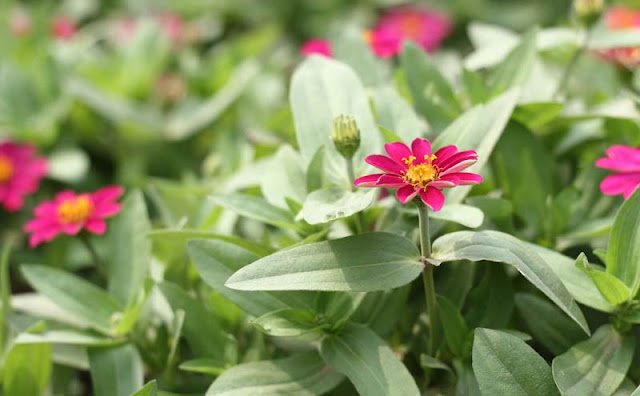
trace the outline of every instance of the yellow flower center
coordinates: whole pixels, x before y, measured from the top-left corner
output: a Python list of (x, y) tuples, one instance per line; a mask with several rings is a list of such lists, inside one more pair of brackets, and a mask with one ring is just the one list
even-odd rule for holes
[(424, 158), (426, 162), (414, 165), (416, 159), (414, 155), (402, 159), (405, 164), (409, 167), (403, 176), (403, 180), (407, 183), (412, 185), (417, 188), (421, 188), (426, 190), (428, 183), (438, 178), (439, 174), (439, 168), (432, 163), (437, 157), (433, 154), (430, 156), (425, 155)]
[(85, 221), (90, 216), (93, 211), (94, 207), (89, 198), (85, 196), (81, 196), (64, 201), (58, 208), (57, 211), (60, 221), (64, 224), (75, 223)]
[(9, 181), (12, 177), (14, 173), (14, 167), (11, 161), (5, 156), (0, 154), (0, 183), (3, 183)]

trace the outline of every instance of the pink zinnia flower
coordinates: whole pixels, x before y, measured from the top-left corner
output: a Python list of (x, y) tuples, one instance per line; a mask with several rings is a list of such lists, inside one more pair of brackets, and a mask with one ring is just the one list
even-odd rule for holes
[(100, 189), (93, 193), (85, 193), (77, 194), (71, 191), (64, 191), (57, 194), (54, 200), (43, 202), (34, 209), (35, 218), (29, 221), (24, 227), (24, 231), (31, 234), (29, 241), (30, 246), (34, 247), (43, 242), (48, 242), (60, 234), (77, 235), (82, 229), (95, 234), (103, 234), (106, 230), (106, 223), (104, 219), (116, 215), (120, 210), (121, 204), (115, 201), (123, 194), (123, 188), (119, 186), (109, 186)]
[(367, 36), (375, 55), (386, 59), (399, 53), (405, 40), (411, 40), (426, 51), (434, 51), (439, 47), (442, 41), (452, 30), (452, 24), (448, 17), (437, 13), (411, 8), (399, 8), (386, 12)]
[(46, 173), (47, 164), (45, 159), (36, 156), (36, 151), (33, 146), (9, 142), (0, 143), (0, 205), (4, 207), (7, 211), (15, 211), (20, 209), (23, 205), (25, 196), (34, 193), (38, 189), (40, 181)]
[(59, 16), (53, 19), (52, 26), (52, 33), (54, 37), (60, 39), (64, 40), (68, 40), (75, 35), (77, 28), (75, 23), (70, 17), (64, 16)]
[(353, 181), (355, 186), (397, 188), (396, 196), (401, 203), (407, 203), (418, 195), (426, 205), (435, 211), (439, 211), (444, 203), (444, 196), (441, 189), (454, 187), (460, 185), (469, 185), (481, 183), (483, 178), (479, 175), (474, 173), (459, 172), (477, 162), (477, 153), (473, 150), (459, 152), (456, 146), (450, 145), (442, 148), (432, 154), (431, 144), (428, 139), (417, 138), (412, 142), (411, 149), (401, 142), (385, 144), (385, 149), (388, 155), (371, 155), (365, 158), (366, 162), (386, 172), (364, 176)]
[(637, 189), (640, 184), (640, 148), (635, 148), (619, 145), (615, 145), (606, 150), (607, 157), (596, 160), (596, 166), (601, 168), (618, 171), (619, 173), (608, 176), (601, 182), (600, 187), (603, 194), (608, 195), (615, 195), (622, 194), (626, 200)]
[(307, 56), (312, 54), (316, 54), (321, 55), (328, 57), (332, 57), (332, 51), (329, 40), (319, 39), (310, 39), (303, 44), (300, 51), (303, 56)]

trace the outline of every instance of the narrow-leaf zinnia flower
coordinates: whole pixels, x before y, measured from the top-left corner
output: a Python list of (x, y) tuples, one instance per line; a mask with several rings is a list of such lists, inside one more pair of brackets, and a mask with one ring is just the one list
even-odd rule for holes
[(40, 180), (46, 175), (47, 163), (45, 159), (37, 156), (35, 147), (30, 145), (7, 141), (0, 143), (0, 206), (8, 211), (17, 211), (24, 205), (24, 197), (38, 191)]
[(631, 196), (636, 189), (640, 186), (640, 148), (636, 148), (620, 145), (615, 145), (606, 150), (607, 157), (599, 159), (595, 163), (597, 167), (616, 171), (620, 173), (607, 176), (600, 184), (600, 188), (603, 194), (608, 195), (617, 195), (622, 194), (625, 200)]
[(453, 145), (446, 146), (432, 153), (431, 143), (427, 139), (417, 138), (412, 143), (411, 148), (400, 142), (396, 142), (384, 145), (388, 155), (371, 155), (364, 159), (369, 164), (383, 170), (385, 173), (367, 175), (355, 180), (353, 185), (361, 187), (376, 187), (397, 188), (396, 197), (404, 204), (409, 202), (418, 195), (424, 203), (434, 211), (439, 211), (442, 207), (445, 199), (441, 189), (463, 185), (471, 185), (481, 183), (483, 178), (476, 173), (459, 172), (477, 162), (477, 154), (474, 150), (460, 151)]

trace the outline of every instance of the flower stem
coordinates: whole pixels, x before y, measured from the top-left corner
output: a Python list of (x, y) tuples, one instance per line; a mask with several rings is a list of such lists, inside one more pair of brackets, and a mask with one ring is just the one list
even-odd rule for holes
[(7, 338), (7, 322), (6, 318), (11, 314), (11, 305), (10, 300), (11, 292), (9, 275), (10, 277), (9, 268), (9, 257), (12, 245), (11, 241), (8, 241), (4, 244), (0, 258), (0, 297), (2, 304), (0, 311), (0, 353), (4, 354)]
[[(423, 281), (425, 290), (425, 295), (430, 327), (428, 354), (435, 357), (435, 349), (436, 351), (438, 325), (437, 320), (436, 296), (433, 273), (433, 265), (424, 259)], [(421, 202), (416, 205), (418, 207), (420, 240), (420, 249), (423, 259), (430, 257), (431, 253), (431, 244), (429, 228), (429, 220), (428, 207)]]
[(86, 233), (81, 233), (79, 236), (83, 244), (86, 248), (90, 255), (98, 273), (102, 276), (106, 278), (107, 274), (101, 259), (94, 246), (90, 239)]
[(590, 28), (585, 34), (581, 44), (579, 48), (575, 51), (573, 55), (564, 71), (559, 83), (552, 97), (553, 99), (557, 99), (559, 95), (565, 88), (571, 76), (571, 74), (577, 63), (582, 54), (587, 50), (590, 36), (592, 31)]
[[(346, 163), (346, 167), (350, 184), (351, 192), (355, 191), (355, 188), (353, 184), (355, 177), (354, 167), (352, 158), (345, 158)], [(356, 230), (357, 234), (361, 234), (363, 231), (363, 224), (364, 222), (362, 216), (362, 212), (355, 213), (355, 222)]]

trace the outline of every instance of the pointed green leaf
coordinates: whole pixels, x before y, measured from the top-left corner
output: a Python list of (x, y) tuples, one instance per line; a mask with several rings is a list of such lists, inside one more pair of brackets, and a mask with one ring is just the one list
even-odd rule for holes
[(224, 207), (246, 217), (269, 224), (276, 226), (300, 231), (302, 227), (295, 223), (294, 216), (287, 210), (272, 205), (262, 198), (238, 193), (221, 195), (212, 195), (209, 198), (213, 203)]
[(143, 385), (143, 372), (144, 368), (143, 363), (137, 350), (131, 343), (113, 347), (95, 347), (89, 349), (90, 372), (92, 381), (93, 391), (93, 395), (99, 396), (130, 395), (140, 389)]
[(520, 42), (495, 69), (492, 74), (490, 83), (492, 96), (501, 93), (512, 87), (524, 85), (528, 78), (532, 70), (536, 55), (536, 45), (537, 29), (534, 28), (529, 30), (522, 38)]
[(284, 309), (271, 312), (254, 319), (251, 323), (258, 327), (261, 331), (268, 335), (279, 337), (298, 337), (313, 332), (320, 334), (320, 324), (316, 320), (316, 316), (313, 312), (296, 309)]
[(473, 370), (483, 395), (536, 396), (554, 396), (559, 394), (552, 377), (551, 369), (545, 360), (523, 341), (512, 335), (496, 330), (476, 328), (473, 347)]
[(421, 273), (423, 266), (420, 262), (418, 249), (410, 240), (398, 235), (387, 233), (368, 233), (339, 239), (310, 244), (278, 252), (263, 258), (239, 270), (227, 280), (226, 286), (238, 290), (313, 290), (336, 291), (369, 291), (382, 290), (401, 286), (410, 282)]
[(610, 235), (607, 251), (607, 272), (613, 275), (624, 282), (631, 290), (632, 297), (637, 294), (640, 287), (640, 189), (638, 189), (626, 200), (616, 216), (613, 228)]
[(351, 381), (361, 395), (394, 396), (420, 396), (419, 391), (412, 376), (403, 364), (385, 343), (372, 331), (366, 327), (361, 325), (350, 324), (337, 334), (324, 339), (320, 348), (321, 356), (333, 369), (346, 375)]
[(302, 209), (304, 218), (309, 224), (320, 224), (329, 222), (338, 219), (348, 217), (367, 208), (372, 203), (376, 193), (375, 189), (359, 189), (353, 192), (337, 187), (328, 187), (330, 188), (319, 189), (309, 194)]
[(584, 253), (580, 253), (576, 261), (575, 265), (589, 276), (605, 299), (613, 305), (621, 304), (629, 300), (631, 296), (631, 290), (619, 279), (607, 272), (595, 268), (590, 265)]
[(156, 380), (152, 380), (145, 385), (139, 390), (132, 394), (130, 395), (133, 396), (156, 396), (157, 394), (157, 387)]
[(552, 364), (554, 380), (564, 395), (569, 396), (596, 395), (601, 396), (613, 394), (623, 381), (630, 366), (634, 354), (635, 338), (631, 335), (626, 336), (619, 333), (610, 325), (604, 325), (597, 330), (591, 338), (576, 345), (563, 354), (554, 359)]
[(442, 296), (437, 296), (437, 306), (438, 318), (440, 319), (447, 344), (452, 353), (459, 357), (465, 357), (466, 353), (466, 343), (469, 330), (465, 321), (457, 307), (449, 300)]
[(52, 348), (50, 344), (42, 343), (37, 344), (14, 344), (7, 354), (4, 358), (2, 377), (4, 395), (42, 395), (49, 382), (52, 369)]

